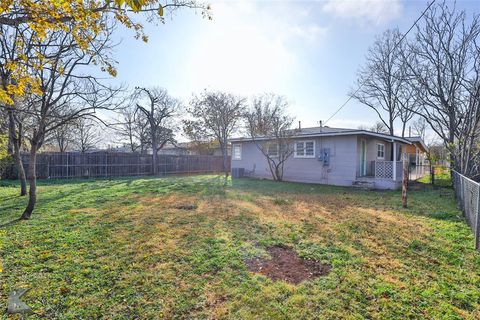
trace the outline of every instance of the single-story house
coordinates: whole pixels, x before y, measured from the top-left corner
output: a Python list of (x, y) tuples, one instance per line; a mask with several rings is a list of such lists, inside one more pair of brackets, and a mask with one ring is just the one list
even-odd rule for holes
[(426, 155), (428, 148), (421, 137), (416, 136), (414, 137), (407, 137), (405, 138), (413, 144), (407, 146), (405, 151), (408, 155), (410, 165), (415, 166), (420, 166), (427, 165)]
[(410, 179), (417, 179), (423, 176), (428, 173), (429, 168), (429, 164), (427, 158), (427, 154), (428, 148), (421, 137), (415, 136), (417, 137), (407, 137), (406, 139), (413, 144), (406, 146), (405, 152), (408, 156), (410, 169)]
[[(401, 185), (403, 168), (401, 156), (408, 146), (413, 146), (415, 143), (405, 138), (363, 130), (355, 129), (333, 128), (325, 126), (321, 127), (296, 129), (292, 135), (293, 153), (285, 162), (283, 180), (290, 181), (346, 186), (359, 185), (379, 189), (398, 189)], [(267, 160), (257, 144), (267, 143), (272, 144), (271, 138), (258, 138), (254, 141), (250, 138), (231, 138), (232, 148), (231, 167), (234, 172), (242, 172), (246, 176), (271, 179), (271, 176)], [(269, 148), (273, 153), (278, 152), (275, 148)]]
[(175, 144), (168, 142), (158, 151), (159, 156), (160, 155), (177, 155), (175, 156), (187, 155), (189, 154), (188, 145), (188, 143), (177, 143)]

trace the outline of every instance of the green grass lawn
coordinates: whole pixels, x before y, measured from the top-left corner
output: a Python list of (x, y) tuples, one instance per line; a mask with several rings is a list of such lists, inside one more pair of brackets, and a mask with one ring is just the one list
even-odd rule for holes
[[(452, 180), (451, 176), (450, 171), (447, 167), (435, 167), (434, 184), (437, 187), (452, 187)], [(430, 174), (426, 174), (421, 179), (420, 177), (419, 182), (426, 184), (431, 184), (431, 176)]]
[[(30, 318), (47, 319), (173, 319), (340, 319), (408, 319), (480, 319), (480, 254), (473, 249), (474, 238), (457, 210), (451, 189), (411, 191), (409, 195), (409, 209), (402, 209), (400, 192), (369, 192), (337, 187), (243, 179), (232, 181), (225, 189), (219, 176), (194, 176), (159, 179), (135, 179), (56, 181), (40, 181), (39, 201), (32, 220), (15, 222), (0, 227), (0, 253), (2, 257), (2, 270), (0, 274), (0, 303), (5, 307), (7, 294), (14, 288), (23, 287), (31, 288), (24, 299), (36, 313)], [(247, 259), (264, 255), (267, 247), (277, 244), (292, 247), (300, 256), (331, 264), (333, 268), (327, 276), (294, 285), (250, 273), (243, 262)], [(27, 199), (17, 197), (18, 187), (6, 182), (0, 188), (0, 225), (20, 216)], [(182, 210), (178, 206), (197, 205), (196, 210)]]

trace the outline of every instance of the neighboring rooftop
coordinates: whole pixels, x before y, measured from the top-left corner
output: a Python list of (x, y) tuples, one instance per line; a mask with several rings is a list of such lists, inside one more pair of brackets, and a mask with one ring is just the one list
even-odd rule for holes
[(420, 144), (424, 150), (422, 150), (426, 152), (428, 149), (428, 148), (421, 136), (416, 136), (412, 137), (408, 137), (404, 138), (406, 139), (413, 143)]

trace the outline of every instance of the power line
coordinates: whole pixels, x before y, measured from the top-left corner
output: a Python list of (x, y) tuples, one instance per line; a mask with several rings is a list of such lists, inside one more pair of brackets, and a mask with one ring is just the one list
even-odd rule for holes
[[(425, 14), (435, 2), (437, 0), (432, 0), (432, 1), (415, 21), (407, 31), (401, 38), (394, 46), (389, 52), (389, 55), (395, 50), (406, 37), (409, 33), (416, 25)], [(325, 124), (330, 120), (344, 108), (353, 97), (355, 94), (359, 92), (362, 87), (363, 87), (364, 83), (361, 83), (355, 91), (348, 98), (324, 123)], [(369, 76), (372, 77), (372, 75)]]

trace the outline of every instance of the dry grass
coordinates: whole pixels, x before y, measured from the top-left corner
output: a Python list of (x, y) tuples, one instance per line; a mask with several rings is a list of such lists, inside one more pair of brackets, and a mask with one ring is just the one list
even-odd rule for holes
[[(440, 197), (438, 192), (427, 190), (411, 193), (409, 210), (401, 209), (399, 193), (360, 192), (347, 189), (295, 184), (277, 184), (266, 181), (242, 180), (224, 190), (213, 177), (89, 182), (82, 186), (73, 184), (44, 186), (39, 208), (33, 220), (8, 227), (3, 238), (4, 268), (0, 282), (4, 294), (14, 287), (25, 286), (33, 288), (26, 299), (40, 318), (140, 318), (144, 319), (165, 318), (245, 319), (354, 318), (388, 319), (407, 318), (478, 318), (480, 307), (479, 255), (472, 249), (472, 235), (460, 219), (452, 197)], [(327, 262), (333, 266), (330, 275), (296, 285), (273, 281), (247, 271), (244, 259), (265, 255), (265, 248), (277, 244), (289, 246), (303, 257)], [(18, 198), (5, 204), (14, 214)], [(98, 194), (96, 183), (102, 185), (102, 195)], [(2, 192), (8, 197), (11, 191), (6, 187)], [(52, 201), (60, 191), (64, 196)], [(94, 197), (96, 202), (80, 200)]]

